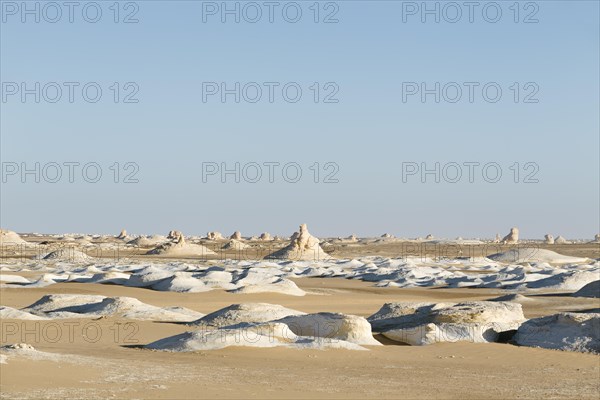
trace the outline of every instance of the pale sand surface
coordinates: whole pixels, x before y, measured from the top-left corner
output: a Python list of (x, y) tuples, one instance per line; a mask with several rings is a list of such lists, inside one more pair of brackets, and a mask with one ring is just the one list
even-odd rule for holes
[[(126, 320), (111, 317), (94, 320), (88, 319), (40, 321), (3, 320), (3, 335), (7, 333), (6, 324), (14, 323), (31, 330), (43, 331), (45, 324), (58, 323), (63, 334), (56, 344), (30, 334), (22, 340), (4, 336), (1, 345), (26, 341), (39, 351), (57, 354), (57, 358), (10, 356), (7, 364), (0, 364), (0, 388), (2, 398), (329, 398), (498, 398), (597, 398), (600, 391), (600, 357), (596, 355), (521, 347), (497, 343), (476, 344), (460, 342), (411, 347), (377, 337), (386, 345), (369, 347), (370, 351), (230, 347), (226, 349), (189, 353), (158, 352), (136, 348), (135, 343), (141, 345), (192, 329), (184, 325)], [(1, 305), (19, 308), (28, 306), (47, 293), (100, 294), (106, 296), (130, 296), (155, 306), (180, 306), (208, 313), (237, 302), (267, 302), (306, 312), (334, 311), (364, 316), (373, 314), (387, 301), (444, 301), (483, 300), (500, 296), (502, 292), (494, 289), (378, 288), (371, 283), (337, 278), (305, 278), (294, 280), (304, 290), (323, 294), (297, 297), (274, 293), (234, 294), (219, 290), (202, 293), (174, 293), (112, 285), (60, 283), (44, 288), (0, 288)], [(530, 296), (536, 300), (522, 304), (527, 318), (565, 311), (600, 309), (599, 300), (550, 294)], [(82, 337), (82, 326), (91, 321), (101, 327), (102, 334), (96, 343), (90, 343)], [(78, 323), (71, 343), (65, 321)], [(30, 273), (14, 273), (25, 276)]]

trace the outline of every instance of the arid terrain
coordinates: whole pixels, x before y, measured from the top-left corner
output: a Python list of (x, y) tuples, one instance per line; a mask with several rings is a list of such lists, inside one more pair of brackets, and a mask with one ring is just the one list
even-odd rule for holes
[[(386, 303), (470, 303), (514, 295), (508, 302), (519, 305), (526, 320), (562, 313), (600, 316), (600, 298), (572, 296), (591, 279), (599, 280), (600, 243), (546, 244), (540, 243), (500, 244), (438, 243), (393, 239), (321, 240), (322, 247), (332, 258), (325, 260), (259, 260), (270, 252), (285, 248), (290, 239), (267, 241), (241, 239), (257, 256), (250, 257), (240, 250), (223, 250), (214, 255), (199, 256), (145, 255), (150, 248), (131, 247), (109, 237), (92, 238), (88, 244), (70, 242), (71, 252), (55, 258), (31, 258), (69, 247), (55, 235), (20, 235), (28, 244), (21, 247), (4, 242), (1, 264), (0, 304), (3, 308), (0, 390), (2, 398), (429, 398), (550, 398), (597, 399), (600, 392), (600, 357), (592, 348), (597, 345), (598, 332), (583, 344), (585, 351), (562, 350), (521, 345), (509, 338), (490, 340), (437, 340), (435, 344), (411, 345), (390, 338), (373, 329), (375, 344), (356, 340), (359, 334), (343, 336), (342, 346), (302, 340), (272, 347), (248, 345), (254, 338), (241, 336), (235, 344), (222, 348), (172, 349), (145, 346), (165, 338), (200, 329), (188, 322), (234, 304), (267, 303), (304, 313), (337, 313), (367, 318), (378, 312)], [(143, 306), (132, 302), (125, 308), (98, 311), (97, 300), (51, 309), (42, 300), (44, 296), (72, 294), (77, 300), (89, 295), (137, 299)], [(543, 261), (494, 261), (486, 257), (520, 247), (550, 251), (586, 260), (559, 264)], [(131, 284), (131, 276), (146, 276), (171, 271), (153, 284)], [(230, 240), (185, 239), (186, 243), (202, 244), (215, 251)], [(517, 274), (534, 277), (545, 273), (557, 281), (523, 279), (515, 284)], [(169, 320), (172, 312), (185, 313), (193, 319)], [(564, 273), (552, 275), (553, 269), (564, 268)], [(81, 259), (76, 251), (94, 258)], [(189, 281), (193, 277), (205, 286)], [(428, 282), (429, 275), (440, 277)]]

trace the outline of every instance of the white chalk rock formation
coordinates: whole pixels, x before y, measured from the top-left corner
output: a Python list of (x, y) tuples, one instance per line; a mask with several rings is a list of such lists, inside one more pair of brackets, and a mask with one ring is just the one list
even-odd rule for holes
[(555, 244), (570, 244), (571, 242), (566, 240), (565, 238), (559, 235), (555, 240)]
[(128, 237), (127, 233), (125, 229), (122, 229), (122, 230), (118, 236), (116, 236), (117, 239), (121, 239), (122, 240), (129, 238)]
[(269, 280), (264, 281), (253, 284), (247, 284), (239, 288), (229, 291), (232, 293), (244, 294), (259, 293), (277, 293), (295, 296), (305, 296), (306, 292), (298, 287), (294, 282), (288, 279), (276, 277), (274, 277)]
[(508, 294), (499, 297), (488, 300), (489, 301), (513, 302), (520, 303), (529, 303), (535, 300), (520, 294)]
[(385, 233), (379, 237), (384, 238), (393, 238), (393, 235), (392, 235), (388, 233)]
[(547, 244), (554, 244), (555, 242), (553, 235), (549, 234), (546, 234), (545, 237), (544, 243)]
[(425, 239), (427, 240), (431, 240), (435, 238), (434, 237), (432, 234), (428, 234)]
[(578, 291), (588, 284), (597, 280), (598, 280), (598, 272), (588, 271), (573, 270), (549, 276), (550, 277), (529, 282), (525, 285), (530, 289), (550, 290), (571, 291)]
[(262, 232), (259, 238), (259, 240), (265, 241), (269, 241), (273, 240), (270, 233), (266, 232)]
[(277, 320), (289, 316), (304, 315), (305, 313), (295, 310), (286, 308), (280, 305), (264, 303), (244, 303), (242, 304), (234, 304), (209, 314), (200, 319), (193, 322), (194, 325), (202, 325), (216, 327), (224, 327), (244, 323), (262, 323)]
[(0, 282), (9, 283), (21, 283), (26, 284), (31, 283), (31, 281), (19, 275), (14, 275), (0, 274)]
[(95, 258), (89, 256), (81, 251), (75, 249), (75, 247), (65, 247), (47, 254), (42, 257), (43, 260), (56, 261), (72, 262), (76, 263), (85, 262), (91, 262), (95, 260)]
[(207, 239), (210, 240), (216, 241), (217, 240), (223, 240), (225, 239), (220, 232), (213, 231), (207, 233)]
[(213, 289), (200, 280), (193, 277), (191, 273), (185, 272), (174, 272), (171, 276), (152, 285), (151, 288), (158, 291), (181, 292), (185, 292), (196, 293), (209, 291)]
[(168, 232), (167, 239), (174, 240), (179, 240), (179, 238), (183, 236), (182, 232), (177, 230), (172, 230)]
[(49, 295), (46, 295), (34, 303), (22, 310), (38, 315), (45, 315), (46, 313), (55, 312), (62, 309), (75, 306), (81, 306), (81, 305), (98, 303), (105, 299), (105, 296), (97, 295), (62, 294), (53, 294)]
[(119, 297), (87, 296), (71, 295), (71, 297), (61, 297), (69, 295), (50, 295), (55, 297), (45, 296), (25, 310), (47, 317), (56, 318), (90, 317), (111, 316), (119, 316), (127, 319), (146, 320), (170, 322), (190, 322), (200, 318), (204, 315), (189, 309), (178, 307), (169, 307), (163, 308), (150, 305), (131, 297)]
[(149, 255), (158, 255), (171, 257), (192, 256), (197, 256), (202, 257), (210, 255), (216, 255), (216, 253), (202, 245), (186, 243), (183, 235), (180, 232), (176, 242), (168, 242), (158, 246), (144, 254)]
[(515, 227), (513, 227), (508, 235), (507, 235), (502, 239), (501, 243), (506, 244), (514, 244), (518, 243), (519, 237), (519, 229)]
[(307, 260), (317, 261), (331, 258), (319, 245), (320, 241), (309, 233), (306, 223), (299, 226), (299, 232), (295, 232), (292, 236), (289, 245), (269, 255), (264, 258), (271, 259), (298, 260)]
[(24, 246), (30, 245), (34, 245), (29, 243), (20, 237), (16, 232), (8, 230), (0, 229), (0, 246), (4, 247), (5, 246), (26, 245)]
[(151, 349), (179, 352), (220, 349), (232, 346), (257, 347), (283, 347), (301, 349), (338, 349), (367, 350), (356, 344), (341, 340), (333, 339), (297, 336), (284, 323), (267, 322), (258, 324), (243, 324), (221, 329), (207, 330), (202, 328), (196, 331), (188, 332), (159, 340), (150, 344), (145, 347)]
[(513, 339), (515, 343), (524, 346), (563, 350), (567, 351), (600, 353), (600, 313), (560, 313), (544, 317), (531, 319), (521, 325)]
[(357, 242), (358, 240), (357, 236), (354, 234), (351, 235), (345, 239), (348, 241), (353, 242)]
[(33, 320), (42, 320), (46, 318), (24, 311), (13, 308), (12, 307), (0, 306), (0, 319), (3, 320), (10, 319)]
[(156, 283), (173, 276), (173, 272), (160, 268), (153, 266), (148, 266), (137, 271), (130, 275), (129, 279), (125, 282), (124, 286), (139, 287), (149, 287)]
[(113, 298), (106, 298), (98, 303), (65, 309), (64, 311), (77, 313), (92, 317), (101, 316), (118, 316), (128, 319), (176, 322), (190, 322), (202, 317), (203, 314), (189, 309), (178, 307), (163, 308), (150, 305), (142, 302), (135, 298), (129, 297), (115, 297)]
[(141, 236), (127, 242), (128, 245), (139, 247), (151, 247), (156, 246), (167, 241), (169, 239), (164, 236), (156, 235), (151, 236)]
[(454, 304), (444, 303), (387, 303), (375, 314), (367, 318), (375, 331), (380, 331), (387, 338), (412, 345), (424, 345), (442, 342), (464, 341), (480, 343), (497, 341), (501, 332), (517, 329), (525, 319), (519, 303), (479, 301)]
[(230, 241), (225, 244), (222, 248), (222, 249), (229, 250), (234, 250), (238, 251), (246, 249), (250, 247), (252, 247), (240, 241), (235, 239), (231, 239)]
[(532, 248), (519, 248), (513, 249), (503, 252), (490, 255), (486, 258), (499, 262), (506, 263), (528, 263), (532, 262), (539, 263), (543, 262), (556, 264), (577, 263), (587, 262), (589, 259), (562, 255), (550, 250), (531, 247)]
[(230, 239), (235, 240), (242, 240), (241, 232), (239, 231), (235, 231), (230, 237)]
[(573, 296), (576, 297), (600, 298), (600, 280), (596, 280), (587, 284), (580, 289), (575, 293), (574, 292)]
[(596, 243), (600, 243), (600, 234), (596, 234), (593, 242)]
[(277, 321), (288, 325), (291, 331), (299, 336), (319, 337), (323, 338), (338, 339), (361, 345), (382, 345), (373, 336), (371, 330), (371, 326), (365, 318), (358, 316), (324, 312), (320, 313), (286, 317)]
[(494, 243), (500, 243), (501, 241), (501, 237), (499, 233), (497, 233), (493, 242)]

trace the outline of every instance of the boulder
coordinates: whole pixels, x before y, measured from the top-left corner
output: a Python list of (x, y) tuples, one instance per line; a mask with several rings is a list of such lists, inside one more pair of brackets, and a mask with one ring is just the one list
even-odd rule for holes
[(376, 313), (368, 318), (374, 330), (381, 331), (384, 336), (390, 339), (412, 345), (424, 345), (442, 342), (466, 341), (478, 343), (493, 342), (497, 341), (502, 332), (514, 330), (525, 320), (521, 305), (517, 303), (480, 301), (478, 302), (465, 302), (456, 304), (446, 303), (389, 303)]
[(361, 345), (382, 345), (373, 336), (371, 330), (371, 326), (365, 318), (357, 316), (338, 313), (333, 313), (323, 312), (313, 314), (290, 316), (281, 319), (277, 321), (288, 325), (291, 331), (298, 336), (320, 337), (323, 338), (338, 339)]
[(517, 345), (580, 352), (587, 352), (600, 353), (600, 313), (561, 313), (539, 318), (531, 319), (521, 325), (513, 339)]
[(553, 235), (549, 234), (546, 234), (545, 237), (544, 243), (547, 244), (554, 244), (555, 242)]

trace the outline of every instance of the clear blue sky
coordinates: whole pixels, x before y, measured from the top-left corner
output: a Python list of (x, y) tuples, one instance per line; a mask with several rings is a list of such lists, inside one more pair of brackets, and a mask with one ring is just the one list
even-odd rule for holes
[[(302, 16), (296, 24), (284, 20), (282, 7), (291, 2), (278, 2), (270, 24), (267, 7), (260, 1), (262, 17), (256, 24), (243, 20), (254, 18), (255, 10), (240, 1), (240, 24), (230, 14), (222, 24), (220, 13), (208, 15), (223, 2), (161, 1), (122, 2), (117, 24), (111, 1), (98, 1), (103, 14), (97, 23), (86, 22), (82, 15), (83, 1), (74, 11), (72, 24), (66, 6), (55, 24), (56, 10), (39, 1), (40, 23), (20, 9), (21, 2), (3, 2), (0, 45), (2, 93), (1, 112), (1, 156), (5, 175), (1, 195), (1, 226), (16, 231), (117, 233), (122, 227), (133, 233), (162, 233), (175, 228), (194, 235), (215, 229), (227, 234), (239, 228), (245, 236), (266, 231), (276, 234), (290, 234), (304, 221), (316, 236), (395, 234), (399, 236), (490, 237), (518, 225), (523, 237), (540, 238), (544, 233), (589, 239), (600, 230), (599, 144), (599, 3), (595, 1), (553, 1), (521, 2), (516, 24), (514, 1), (499, 1), (502, 17), (494, 24), (495, 8), (479, 2), (469, 23), (468, 8), (462, 7), (462, 18), (451, 24), (456, 12), (440, 1), (440, 23), (410, 7), (423, 2), (357, 1), (319, 2), (319, 23), (314, 23), (314, 1), (299, 1)], [(233, 163), (298, 162), (304, 175), (298, 183), (285, 182), (277, 168), (273, 184), (267, 180), (267, 166), (259, 183), (236, 182), (230, 174), (224, 184), (217, 175), (202, 179), (202, 162)], [(468, 162), (499, 163), (503, 174), (498, 183), (487, 182), (477, 168), (472, 184), (463, 165), (463, 178), (455, 183), (412, 175), (403, 181), (403, 162), (450, 165)], [(227, 83), (278, 82), (273, 103), (269, 102), (266, 86), (258, 103), (210, 96), (203, 103), (203, 82)], [(438, 104), (430, 94), (423, 103), (418, 93), (403, 100), (403, 82), (425, 82), (429, 88), (455, 81), (465, 89), (456, 104), (446, 100), (455, 96), (452, 85)], [(104, 173), (98, 183), (86, 183), (77, 167), (73, 183), (68, 181), (65, 162), (98, 163)], [(23, 100), (11, 82), (31, 87), (56, 82), (63, 87), (62, 97), (54, 104), (55, 90), (50, 84), (38, 104), (31, 93)], [(296, 81), (304, 94), (295, 104), (282, 99), (281, 86)], [(81, 86), (95, 81), (104, 92), (96, 104), (83, 100)], [(504, 91), (498, 103), (484, 100), (480, 87), (493, 81)], [(11, 174), (15, 165), (33, 168), (36, 162), (47, 169), (37, 184), (34, 175)], [(136, 162), (138, 183), (123, 183), (125, 162)], [(338, 183), (323, 183), (325, 162), (336, 163)], [(537, 183), (524, 183), (528, 161), (538, 166)], [(51, 181), (53, 162), (62, 165), (63, 177), (56, 184)], [(122, 87), (127, 81), (137, 84), (136, 104), (122, 101), (136, 86)], [(479, 82), (471, 103), (464, 82)], [(320, 183), (314, 183), (311, 165), (320, 162)], [(113, 163), (120, 162), (120, 183), (113, 183)], [(71, 104), (65, 82), (78, 82)], [(313, 101), (312, 83), (320, 82), (319, 103)], [(120, 82), (119, 103), (113, 102), (113, 82)], [(337, 88), (336, 103), (323, 103), (325, 96)], [(286, 17), (293, 20), (296, 6), (288, 4)], [(514, 182), (514, 162), (520, 166), (519, 184)], [(518, 102), (514, 103), (514, 82), (520, 83)], [(87, 19), (95, 18), (95, 8), (87, 6)], [(138, 23), (122, 23), (131, 12)], [(338, 23), (322, 23), (331, 12)], [(255, 96), (251, 86), (246, 97)]]

